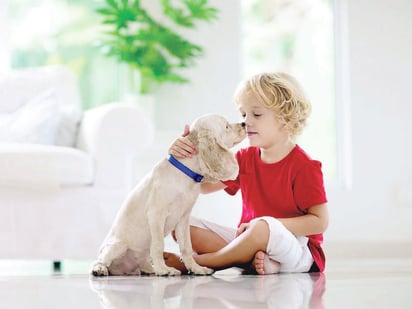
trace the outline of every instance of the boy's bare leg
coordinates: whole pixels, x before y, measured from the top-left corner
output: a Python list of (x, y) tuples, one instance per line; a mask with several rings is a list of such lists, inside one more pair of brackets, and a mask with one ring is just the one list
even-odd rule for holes
[(202, 228), (191, 226), (190, 231), (192, 245), (194, 253), (201, 254), (215, 252), (225, 247), (228, 243), (216, 233)]
[[(228, 244), (225, 240), (215, 233), (209, 230), (204, 229), (192, 226), (190, 226), (190, 232), (193, 251), (198, 254), (201, 254), (213, 252), (220, 250)], [(164, 257), (166, 265), (170, 267), (174, 267), (184, 273), (188, 272), (185, 266), (178, 255), (173, 253), (168, 252), (164, 252)], [(173, 237), (176, 241), (174, 233), (173, 232)]]
[[(270, 259), (265, 252), (269, 238), (269, 228), (265, 220), (258, 220), (244, 232), (230, 243), (227, 243), (215, 233), (201, 228), (191, 227), (191, 234), (194, 251), (199, 255), (193, 256), (198, 264), (216, 269), (220, 269), (240, 265), (244, 266), (248, 264), (254, 268), (258, 274), (271, 274), (279, 272), (280, 267), (279, 263)], [(178, 255), (171, 253), (165, 253), (165, 260), (167, 265), (177, 268), (183, 272), (187, 271)]]
[(216, 269), (220, 269), (249, 263), (254, 259), (255, 254), (259, 251), (266, 251), (267, 244), (269, 239), (269, 228), (267, 224), (264, 220), (258, 220), (245, 231), (231, 242), (224, 247), (215, 252), (213, 252), (197, 255), (194, 257), (197, 263), (204, 266)]

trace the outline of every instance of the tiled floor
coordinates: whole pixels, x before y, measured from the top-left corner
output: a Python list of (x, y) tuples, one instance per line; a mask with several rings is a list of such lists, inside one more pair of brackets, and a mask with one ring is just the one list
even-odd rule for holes
[(133, 308), (231, 308), (288, 308), (412, 308), (412, 260), (403, 259), (399, 260), (329, 260), (327, 271), (323, 274), (285, 274), (265, 276), (243, 276), (235, 269), (218, 272), (210, 277), (126, 277), (90, 278), (87, 272), (88, 265), (79, 263), (63, 268), (63, 272), (58, 274), (51, 272), (47, 264), (14, 267), (16, 262), (0, 262), (0, 308), (108, 308), (112, 309)]

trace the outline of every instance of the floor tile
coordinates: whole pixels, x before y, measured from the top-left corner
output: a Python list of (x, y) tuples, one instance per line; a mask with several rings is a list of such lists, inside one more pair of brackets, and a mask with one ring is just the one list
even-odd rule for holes
[(39, 264), (37, 270), (30, 272), (26, 266), (26, 274), (22, 271), (13, 274), (1, 272), (2, 268), (0, 262), (0, 308), (103, 308), (107, 309), (140, 308), (217, 308), (254, 308), (405, 308), (412, 308), (410, 293), (412, 286), (412, 260), (337, 260), (329, 262), (326, 272), (322, 274), (283, 274), (264, 276), (243, 275), (236, 269), (217, 272), (212, 276), (150, 277), (140, 277), (136, 276), (100, 278), (90, 277), (80, 264), (61, 273), (53, 273), (48, 266), (41, 264), (46, 269), (42, 275)]

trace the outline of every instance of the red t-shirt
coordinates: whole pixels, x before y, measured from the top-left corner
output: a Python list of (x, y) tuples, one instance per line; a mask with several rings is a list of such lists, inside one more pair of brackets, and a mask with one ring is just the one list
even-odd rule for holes
[[(264, 163), (261, 159), (259, 148), (251, 147), (241, 149), (235, 154), (239, 165), (239, 174), (236, 180), (223, 182), (228, 186), (224, 190), (233, 196), (240, 188), (242, 195), (242, 214), (239, 224), (249, 222), (256, 217), (271, 216), (275, 218), (290, 218), (304, 215), (310, 207), (327, 202), (320, 162), (311, 159), (297, 144), (294, 149), (281, 161), (271, 164)], [(323, 271), (325, 267), (325, 256), (321, 246), (323, 239), (323, 233), (314, 235), (306, 235), (309, 239), (308, 246), (319, 271)]]

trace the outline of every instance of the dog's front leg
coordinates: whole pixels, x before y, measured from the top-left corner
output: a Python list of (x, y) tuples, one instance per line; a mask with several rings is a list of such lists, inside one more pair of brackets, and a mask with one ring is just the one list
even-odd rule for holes
[(197, 264), (193, 257), (192, 243), (191, 242), (190, 234), (189, 215), (182, 218), (178, 224), (175, 229), (176, 237), (182, 256), (183, 262), (188, 270), (192, 273), (198, 275), (208, 275), (212, 274), (215, 270), (205, 267), (203, 267)]
[(179, 275), (182, 273), (180, 271), (172, 267), (166, 266), (163, 255), (164, 247), (164, 232), (166, 217), (160, 216), (158, 212), (154, 211), (152, 213), (149, 209), (148, 213), (148, 221), (150, 229), (151, 238), (150, 251), (150, 256), (152, 261), (153, 271), (156, 275), (160, 276), (171, 275)]

